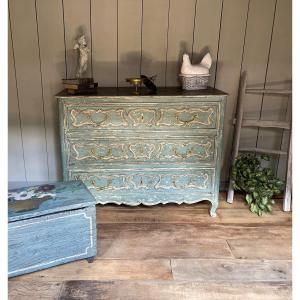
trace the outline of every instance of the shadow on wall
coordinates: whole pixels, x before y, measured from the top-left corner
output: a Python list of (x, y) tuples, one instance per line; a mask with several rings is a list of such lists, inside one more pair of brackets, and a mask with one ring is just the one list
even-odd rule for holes
[[(193, 54), (188, 51), (188, 47), (186, 42), (182, 41), (180, 44), (180, 50), (177, 57), (177, 61), (169, 61), (161, 60), (159, 61), (150, 54), (147, 49), (143, 49), (142, 56), (139, 51), (135, 51), (123, 53), (120, 54), (119, 61), (108, 61), (94, 60), (92, 61), (93, 67), (94, 79), (99, 82), (99, 86), (129, 86), (125, 78), (138, 76), (142, 74), (149, 76), (157, 75), (156, 82), (155, 80), (156, 85), (161, 87), (168, 86), (180, 86), (179, 75), (182, 63), (182, 55), (186, 53), (190, 54), (191, 59), (193, 56), (193, 63), (200, 63), (202, 59), (207, 52), (211, 52), (208, 46), (205, 47), (198, 53)], [(210, 87), (214, 85), (214, 77), (216, 66), (216, 62), (214, 59), (211, 69), (211, 77), (209, 83)]]

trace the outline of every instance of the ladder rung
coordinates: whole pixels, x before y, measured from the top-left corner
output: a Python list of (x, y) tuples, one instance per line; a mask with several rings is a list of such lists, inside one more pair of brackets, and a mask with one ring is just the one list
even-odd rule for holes
[(244, 119), (242, 122), (242, 127), (252, 127), (271, 128), (275, 128), (286, 129), (290, 129), (290, 124), (289, 122), (281, 121), (270, 121), (256, 120)]
[(242, 152), (249, 152), (264, 153), (268, 154), (283, 155), (287, 155), (287, 152), (286, 151), (276, 150), (268, 149), (258, 148), (252, 147), (254, 148), (240, 148), (239, 151)]
[(246, 88), (245, 92), (247, 93), (251, 93), (258, 94), (256, 93), (271, 94), (283, 94), (287, 95), (292, 94), (292, 90), (284, 89), (258, 89), (250, 88)]

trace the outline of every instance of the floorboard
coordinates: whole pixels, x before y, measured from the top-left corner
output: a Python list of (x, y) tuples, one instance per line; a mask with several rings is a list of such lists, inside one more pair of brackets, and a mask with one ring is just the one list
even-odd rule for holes
[(232, 225), (214, 224), (205, 227), (199, 224), (189, 224), (147, 223), (140, 224), (136, 223), (115, 223), (111, 224), (98, 224), (98, 238), (103, 243), (111, 243), (118, 240), (132, 240), (139, 243), (150, 243), (157, 240), (163, 243), (174, 240), (179, 243), (182, 240), (190, 239), (192, 242), (203, 239), (220, 239), (224, 240), (231, 239), (268, 239), (272, 240), (277, 239), (285, 239), (290, 240), (292, 237), (292, 233), (291, 226), (284, 225), (282, 226), (273, 226), (271, 225), (262, 227), (258, 225), (256, 226), (241, 226), (237, 224)]
[(271, 240), (249, 239), (239, 239), (241, 240), (235, 239), (237, 240), (228, 240), (228, 243), (233, 254), (235, 258), (240, 259), (292, 259), (292, 248), (291, 241), (284, 239)]
[(206, 226), (213, 224), (256, 224), (260, 226), (268, 225), (272, 224), (277, 225), (291, 225), (291, 214), (284, 214), (280, 211), (274, 211), (270, 214), (263, 215), (262, 217), (257, 217), (256, 215), (249, 213), (248, 209), (240, 209), (238, 208), (230, 210), (226, 209), (219, 209), (217, 212), (217, 217), (213, 218), (208, 214), (208, 209), (180, 209), (180, 207), (167, 207), (160, 210), (151, 207), (142, 209), (133, 207), (120, 207), (119, 211), (115, 209), (109, 210), (102, 210), (101, 208), (97, 210), (97, 224), (116, 223), (175, 223), (199, 224)]
[(121, 281), (103, 282), (91, 281), (87, 282), (81, 281), (70, 281), (65, 284), (59, 299), (64, 300), (80, 299), (107, 300), (115, 299), (130, 300), (139, 300), (143, 299), (152, 300), (197, 300), (201, 299), (218, 300), (238, 300), (242, 299), (253, 300), (287, 300), (291, 299), (291, 289), (290, 284), (284, 283), (252, 283), (248, 284), (242, 283), (206, 283), (194, 281), (190, 282), (171, 281), (167, 282), (152, 281), (140, 282), (128, 281), (130, 282)]
[(89, 263), (85, 260), (82, 260), (66, 264), (45, 270), (17, 277), (16, 277), (10, 281), (54, 281), (77, 280), (77, 279), (84, 280), (99, 280), (97, 281), (114, 280), (171, 280), (172, 278), (171, 264), (169, 259), (161, 260), (158, 259), (154, 260), (149, 259), (147, 260), (131, 260), (127, 259), (121, 260), (100, 260), (96, 259), (93, 263)]
[(11, 300), (28, 300), (43, 299), (47, 300), (58, 299), (63, 285), (65, 283), (58, 281), (47, 281), (49, 282), (35, 281), (34, 280), (28, 281), (24, 280), (20, 281), (9, 280), (8, 285), (9, 294), (8, 299)]
[(98, 254), (93, 264), (83, 260), (70, 263), (38, 272), (9, 279), (9, 299), (17, 300), (54, 299), (112, 299), (179, 300), (208, 299), (237, 300), (241, 299), (286, 300), (291, 299), (292, 239), (292, 214), (281, 211), (281, 200), (278, 200), (271, 214), (259, 217), (251, 213), (241, 195), (237, 194), (232, 205), (225, 202), (225, 194), (220, 194), (221, 202), (215, 219), (208, 215), (209, 203), (203, 202), (191, 205), (178, 205), (172, 204), (149, 207), (142, 206), (134, 207), (111, 205), (97, 206)]
[(174, 280), (178, 280), (201, 281), (206, 282), (225, 281), (238, 282), (261, 281), (268, 282), (266, 281), (274, 282), (291, 281), (292, 276), (291, 271), (291, 261), (260, 260), (228, 260), (221, 259), (217, 260), (189, 259), (175, 259), (171, 261), (172, 267), (172, 272)]

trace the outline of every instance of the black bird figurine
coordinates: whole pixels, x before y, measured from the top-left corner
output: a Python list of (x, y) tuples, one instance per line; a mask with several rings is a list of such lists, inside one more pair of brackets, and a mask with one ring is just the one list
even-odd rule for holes
[(156, 75), (151, 77), (148, 77), (144, 75), (141, 75), (141, 79), (143, 79), (143, 82), (145, 86), (149, 89), (151, 94), (156, 94), (157, 92), (157, 88), (155, 84), (154, 85), (154, 81), (156, 77)]

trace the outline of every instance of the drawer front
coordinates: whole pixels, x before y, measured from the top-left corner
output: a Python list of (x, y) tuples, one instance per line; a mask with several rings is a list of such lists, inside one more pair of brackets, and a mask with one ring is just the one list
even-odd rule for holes
[(181, 139), (183, 138), (173, 138), (163, 139), (161, 136), (153, 139), (139, 139), (133, 138), (129, 139), (103, 138), (99, 138), (88, 140), (72, 138), (67, 140), (68, 156), (67, 160), (69, 166), (90, 164), (109, 163), (138, 163), (142, 162), (151, 163), (194, 163), (198, 162), (209, 163), (214, 163), (216, 158), (216, 136), (203, 136)]
[(171, 103), (141, 104), (125, 104), (119, 103), (114, 105), (105, 103), (68, 105), (65, 106), (65, 118), (64, 122), (67, 130), (116, 129), (170, 129), (187, 128), (210, 129), (215, 129), (219, 127), (220, 107), (220, 102), (198, 102), (190, 104), (179, 104), (175, 105)]
[(108, 203), (110, 202), (130, 204), (135, 205), (140, 203), (149, 204), (159, 201), (159, 203), (169, 202), (167, 201), (176, 202), (179, 200), (182, 202), (187, 201), (192, 197), (198, 196), (199, 202), (199, 194), (204, 193), (208, 194), (213, 193), (215, 172), (214, 168), (192, 169), (153, 169), (147, 170), (123, 170), (109, 169), (90, 172), (78, 171), (69, 171), (70, 179), (79, 179), (83, 181), (96, 199), (97, 203)]
[(96, 254), (96, 237), (95, 206), (87, 208), (31, 219), (9, 223), (8, 230), (8, 245), (9, 253), (8, 261), (9, 277), (23, 274), (47, 268), (74, 260), (95, 256)]

